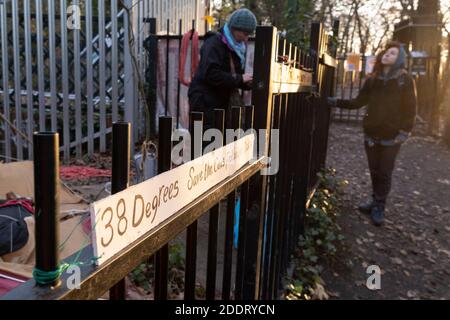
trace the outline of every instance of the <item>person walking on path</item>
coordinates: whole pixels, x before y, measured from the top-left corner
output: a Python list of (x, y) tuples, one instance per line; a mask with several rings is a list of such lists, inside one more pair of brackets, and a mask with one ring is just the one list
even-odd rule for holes
[(204, 113), (204, 128), (212, 127), (213, 119), (213, 110), (216, 108), (227, 110), (230, 106), (242, 106), (242, 102), (239, 94), (238, 89), (251, 90), (253, 76), (245, 73), (246, 53), (248, 37), (255, 32), (257, 21), (255, 15), (248, 9), (243, 8), (235, 11), (230, 15), (226, 24), (216, 33), (210, 34), (205, 41), (201, 49), (199, 66), (189, 87), (188, 95), (191, 111), (199, 111)]
[(395, 165), (395, 161), (401, 146), (409, 137), (414, 126), (417, 112), (417, 97), (414, 79), (410, 76), (405, 68), (406, 58), (406, 53), (402, 44), (397, 42), (390, 42), (386, 47), (377, 57), (373, 73), (368, 77), (356, 98), (347, 100), (332, 98), (327, 99), (330, 105), (338, 108), (357, 109), (367, 105), (367, 111), (363, 121), (364, 141), (372, 183), (372, 198), (370, 202), (359, 206), (360, 211), (370, 214), (373, 223), (377, 226), (383, 225), (386, 201), (391, 188), (392, 173)]

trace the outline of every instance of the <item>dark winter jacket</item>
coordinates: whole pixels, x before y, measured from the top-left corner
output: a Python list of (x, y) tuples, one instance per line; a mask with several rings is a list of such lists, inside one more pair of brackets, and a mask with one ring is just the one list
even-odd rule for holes
[[(251, 90), (245, 83), (244, 85), (242, 75), (244, 72), (241, 65), (240, 60), (236, 53), (229, 48), (227, 44), (222, 41), (222, 35), (221, 30), (211, 35), (207, 38), (202, 46), (200, 53), (201, 57), (199, 65), (195, 75), (190, 85), (188, 93), (191, 110), (196, 111), (211, 111), (215, 108), (226, 109), (228, 108), (231, 92), (237, 89)], [(230, 57), (234, 60), (235, 74), (232, 74), (231, 70)]]
[(411, 132), (414, 126), (417, 112), (417, 100), (414, 79), (409, 75), (405, 69), (400, 69), (385, 79), (381, 76), (368, 78), (365, 82), (356, 99), (347, 100), (337, 100), (337, 107), (349, 109), (357, 109), (367, 105), (367, 111), (363, 121), (364, 133), (370, 137), (377, 139), (393, 139), (402, 131)]

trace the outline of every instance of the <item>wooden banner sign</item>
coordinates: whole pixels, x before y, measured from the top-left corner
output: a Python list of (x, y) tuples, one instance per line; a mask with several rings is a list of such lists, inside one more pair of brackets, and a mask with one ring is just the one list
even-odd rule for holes
[(226, 179), (253, 159), (254, 141), (254, 135), (247, 135), (242, 138), (221, 148), (208, 153), (196, 159), (127, 189), (91, 204), (91, 221), (93, 228), (92, 243), (98, 266), (100, 265), (142, 236), (162, 224), (173, 215), (215, 185)]
[(312, 72), (308, 72), (303, 70), (284, 65), (280, 63), (275, 63), (272, 69), (272, 91), (279, 93), (300, 92), (311, 91), (312, 87)]

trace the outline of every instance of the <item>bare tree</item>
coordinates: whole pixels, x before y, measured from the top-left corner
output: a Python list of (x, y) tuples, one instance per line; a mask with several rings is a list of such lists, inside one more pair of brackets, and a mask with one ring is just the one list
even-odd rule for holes
[(344, 28), (342, 36), (340, 40), (342, 44), (342, 45), (339, 51), (339, 55), (345, 54), (349, 49), (349, 36), (351, 29), (352, 22), (357, 5), (360, 1), (361, 0), (352, 0), (350, 4), (349, 2), (350, 7), (348, 15), (344, 15)]
[(414, 9), (414, 0), (398, 0), (398, 1), (402, 8), (401, 13), (402, 16), (410, 16)]

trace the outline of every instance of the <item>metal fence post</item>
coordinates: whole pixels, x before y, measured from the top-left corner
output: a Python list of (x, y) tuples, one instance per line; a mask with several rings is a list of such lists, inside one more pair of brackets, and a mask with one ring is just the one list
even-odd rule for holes
[[(125, 104), (124, 120), (131, 123), (134, 123), (135, 117), (135, 96), (137, 93), (137, 86), (135, 76), (135, 72), (132, 61), (132, 56), (134, 48), (130, 47), (130, 40), (128, 31), (132, 22), (132, 18), (125, 13), (124, 16), (124, 42), (123, 46), (124, 62), (124, 94)], [(123, 2), (127, 8), (132, 9), (133, 0), (124, 0)], [(136, 138), (135, 135), (136, 130), (133, 130), (131, 140), (132, 141), (131, 145), (133, 145)]]
[[(265, 141), (258, 141), (258, 152), (261, 148), (261, 145), (265, 142), (264, 156), (268, 154), (268, 148), (269, 134), (271, 119), (271, 103), (272, 99), (271, 72), (272, 63), (275, 56), (276, 44), (276, 36), (277, 28), (269, 26), (258, 26), (256, 30), (255, 52), (254, 67), (254, 78), (252, 94), (252, 102), (258, 112), (255, 113), (255, 130), (263, 129), (266, 130)], [(248, 225), (247, 232), (254, 232), (257, 236), (252, 249), (246, 254), (244, 263), (246, 272), (246, 276), (244, 280), (243, 299), (259, 299), (260, 293), (260, 281), (262, 262), (262, 254), (264, 234), (264, 224), (266, 213), (266, 191), (267, 177), (257, 174), (249, 180), (251, 192), (249, 195), (248, 203), (249, 207), (248, 214)]]
[[(113, 124), (112, 162), (111, 194), (115, 194), (127, 188), (129, 184), (130, 158), (131, 145), (130, 141), (131, 133), (131, 124), (127, 122), (117, 122)], [(125, 279), (122, 279), (110, 289), (110, 300), (124, 300), (126, 295), (125, 284)]]
[[(217, 261), (217, 236), (218, 230), (219, 216), (220, 202), (210, 209), (209, 225), (208, 238), (208, 250), (207, 267), (206, 290), (206, 300), (214, 300), (215, 298), (216, 281)], [(225, 110), (219, 109), (214, 109), (214, 115), (215, 129), (218, 129), (223, 135), (225, 131)], [(222, 143), (223, 146), (223, 140)]]
[[(238, 240), (238, 246), (237, 261), (236, 274), (235, 297), (236, 299), (241, 300), (242, 298), (242, 293), (243, 285), (245, 274), (244, 265), (247, 242), (248, 237), (246, 232), (247, 226), (247, 217), (249, 189), (249, 180), (243, 183), (241, 190), (241, 199), (239, 219)], [(246, 106), (244, 110), (244, 119), (243, 130), (246, 131), (253, 128), (254, 112), (254, 106)]]
[[(197, 253), (197, 227), (198, 223), (196, 219), (187, 229), (186, 252), (185, 284), (185, 291), (184, 296), (185, 300), (194, 300), (195, 298), (196, 263)], [(191, 112), (190, 123), (191, 147), (191, 158), (193, 159), (196, 157), (201, 156), (203, 131), (203, 113), (199, 112)], [(200, 123), (200, 132), (195, 132), (195, 123)], [(197, 133), (197, 136), (194, 134)]]
[[(227, 205), (226, 220), (225, 231), (224, 254), (223, 282), (222, 287), (222, 300), (230, 300), (231, 288), (232, 261), (233, 249), (233, 240), (234, 222), (236, 199), (236, 190), (233, 190), (227, 197)], [(241, 128), (242, 118), (242, 107), (233, 107), (231, 111), (231, 122), (227, 125), (227, 129), (234, 129), (236, 130)], [(228, 140), (227, 143), (231, 143)]]
[[(36, 268), (45, 272), (52, 272), (58, 269), (59, 265), (59, 256), (58, 252), (59, 238), (59, 190), (58, 186), (59, 182), (59, 133), (47, 132), (34, 133), (33, 139), (34, 157), (34, 174), (35, 216)], [(56, 287), (60, 282), (59, 277), (49, 284)]]
[[(159, 118), (159, 129), (158, 152), (158, 175), (171, 169), (172, 134), (172, 117), (168, 116), (163, 116)], [(160, 300), (167, 300), (168, 273), (168, 263), (169, 247), (166, 243), (155, 255), (155, 299)]]

